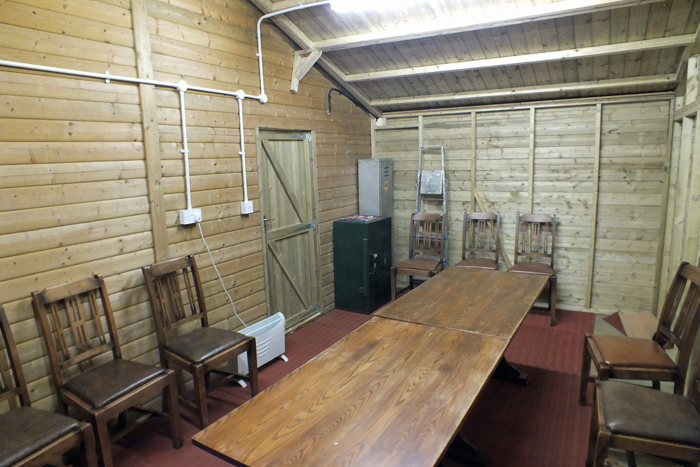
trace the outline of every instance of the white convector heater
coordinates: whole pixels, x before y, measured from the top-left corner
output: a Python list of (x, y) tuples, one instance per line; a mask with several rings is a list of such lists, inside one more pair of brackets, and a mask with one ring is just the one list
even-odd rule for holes
[[(285, 316), (280, 312), (275, 314), (243, 329), (238, 331), (239, 333), (256, 338), (257, 356), (257, 362), (259, 367), (278, 357), (282, 358), (285, 361), (289, 361), (284, 354), (285, 350)], [(247, 357), (247, 352), (239, 355), (237, 359), (230, 363), (235, 368), (231, 368), (232, 372), (247, 376), (249, 372)]]

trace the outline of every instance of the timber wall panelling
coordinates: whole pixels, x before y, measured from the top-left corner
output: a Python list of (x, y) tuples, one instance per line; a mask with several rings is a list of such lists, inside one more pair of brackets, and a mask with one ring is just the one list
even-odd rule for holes
[[(394, 210), (394, 259), (397, 263), (407, 257), (409, 216), (414, 208), (417, 159), (420, 145), (442, 144), (445, 148), (448, 184), (449, 242), (449, 264), (454, 264), (460, 259), (462, 214), (474, 206), (501, 213), (501, 241), (505, 258), (500, 265), (504, 271), (513, 257), (515, 214), (528, 212), (556, 214), (558, 222), (555, 266), (558, 276), (558, 303), (564, 309), (610, 313), (620, 310), (634, 312), (656, 308), (657, 254), (662, 247), (664, 232), (669, 96), (660, 100), (634, 99), (618, 101), (583, 101), (578, 105), (543, 105), (519, 109), (489, 109), (432, 115), (387, 117), (375, 130), (376, 156), (394, 158), (395, 201)], [(472, 187), (477, 200), (472, 203)]]
[[(126, 358), (153, 364), (158, 362), (153, 324), (140, 268), (158, 259), (193, 254), (198, 257), (208, 305), (218, 326), (240, 328), (221, 288), (196, 227), (180, 228), (176, 212), (186, 207), (178, 92), (174, 90), (0, 68), (0, 265), (0, 303), (4, 303), (15, 331), (34, 406), (52, 410), (57, 402), (48, 377), (50, 371), (29, 301), (30, 292), (97, 273), (105, 274)], [(268, 104), (244, 101), (249, 192), (256, 208), (253, 215), (240, 216), (239, 207), (243, 198), (237, 101), (231, 97), (186, 93), (193, 205), (203, 210), (202, 227), (214, 257), (243, 319), (250, 323), (266, 315), (254, 128), (306, 129), (315, 131), (318, 175), (324, 311), (333, 306), (332, 220), (357, 212), (356, 159), (370, 157), (370, 118), (346, 99), (336, 99), (331, 116), (326, 114), (326, 94), (335, 85), (314, 69), (304, 78), (297, 95), (289, 93), (294, 48), (275, 26), (262, 25)], [(245, 1), (183, 0), (175, 4), (151, 0), (56, 1), (14, 0), (0, 3), (0, 55), (2, 59), (93, 72), (177, 82), (232, 91), (258, 92), (259, 84), (256, 51), (255, 23), (262, 13)]]

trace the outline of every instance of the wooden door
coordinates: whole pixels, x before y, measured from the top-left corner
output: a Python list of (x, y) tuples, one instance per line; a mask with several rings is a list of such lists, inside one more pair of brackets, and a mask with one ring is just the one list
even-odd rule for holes
[(281, 312), (285, 315), (287, 328), (293, 328), (321, 311), (321, 282), (319, 237), (317, 227), (318, 212), (316, 197), (317, 190), (313, 133), (304, 131), (258, 130), (257, 135), (261, 213), (263, 229), (264, 258), (268, 315)]

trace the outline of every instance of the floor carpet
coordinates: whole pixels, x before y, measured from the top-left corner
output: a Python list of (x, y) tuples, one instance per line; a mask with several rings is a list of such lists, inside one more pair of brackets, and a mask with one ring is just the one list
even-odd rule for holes
[(594, 314), (557, 311), (557, 326), (550, 328), (548, 315), (535, 310), (527, 318), (508, 348), (506, 355), (510, 363), (529, 374), (530, 384), (524, 387), (492, 379), (469, 414), (460, 433), (480, 451), (489, 454), (495, 467), (563, 467), (583, 465), (586, 456), (591, 408), (578, 406), (578, 390), (584, 334), (593, 332)]
[[(530, 387), (524, 387), (492, 380), (471, 411), (462, 429), (462, 434), (481, 450), (491, 455), (494, 467), (565, 467), (582, 465), (585, 456), (591, 407), (578, 407), (577, 402), (578, 375), (584, 333), (592, 333), (594, 318), (592, 314), (565, 312), (557, 312), (557, 326), (550, 328), (548, 315), (535, 310), (529, 315), (507, 351), (508, 360), (530, 374)], [(165, 427), (151, 422), (113, 446), (115, 467), (222, 467), (230, 465), (195, 447), (190, 438), (200, 430), (183, 419), (183, 447), (179, 450), (173, 449)], [(277, 360), (264, 367), (259, 374), (260, 389), (264, 389), (301, 365), (367, 321), (371, 316), (335, 310), (287, 337), (286, 348), (289, 362)], [(249, 389), (227, 384), (214, 391), (209, 400), (210, 420), (216, 420), (250, 398)]]

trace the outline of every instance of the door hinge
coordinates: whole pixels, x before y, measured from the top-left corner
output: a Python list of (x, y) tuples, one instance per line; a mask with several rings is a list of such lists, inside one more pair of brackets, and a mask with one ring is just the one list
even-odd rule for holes
[(315, 220), (312, 223), (304, 225), (297, 227), (294, 231), (308, 230), (309, 229), (316, 231), (317, 227), (317, 224)]

